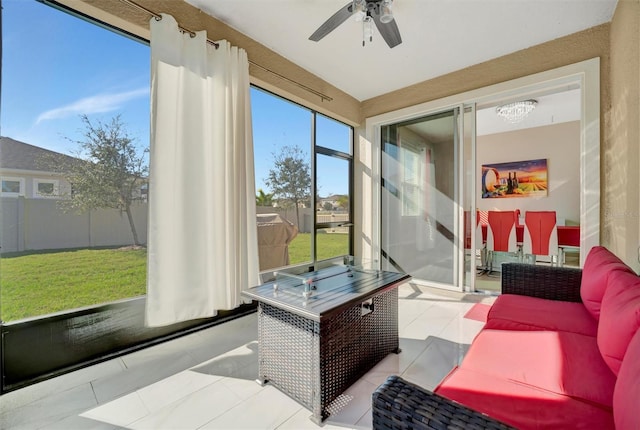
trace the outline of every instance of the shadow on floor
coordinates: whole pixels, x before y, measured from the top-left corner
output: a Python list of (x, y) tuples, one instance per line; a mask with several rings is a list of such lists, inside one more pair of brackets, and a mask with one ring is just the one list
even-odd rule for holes
[(258, 377), (258, 341), (252, 341), (241, 347), (205, 362), (204, 363), (193, 367), (189, 370), (204, 374), (248, 380), (256, 380)]
[[(427, 287), (416, 284), (410, 281), (407, 285), (413, 290), (413, 293), (407, 295), (399, 298), (412, 300), (436, 302), (450, 302), (455, 303), (464, 302), (477, 303), (481, 302), (486, 298), (482, 291), (475, 293), (462, 293), (454, 291), (450, 291), (434, 287)], [(427, 297), (422, 296), (427, 290), (435, 295)], [(499, 290), (500, 279), (498, 277), (497, 281)]]

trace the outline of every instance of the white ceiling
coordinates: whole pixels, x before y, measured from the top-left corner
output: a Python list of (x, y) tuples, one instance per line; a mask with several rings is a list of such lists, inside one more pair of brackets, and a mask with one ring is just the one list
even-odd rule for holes
[(401, 88), (610, 21), (614, 12), (617, 0), (395, 0), (393, 6), (394, 15), (403, 40), (401, 44), (391, 50), (375, 29), (373, 42), (362, 46), (362, 25), (350, 18), (319, 42), (308, 41), (308, 37), (328, 18), (347, 4), (350, 0), (185, 0), (290, 60), (361, 101)]

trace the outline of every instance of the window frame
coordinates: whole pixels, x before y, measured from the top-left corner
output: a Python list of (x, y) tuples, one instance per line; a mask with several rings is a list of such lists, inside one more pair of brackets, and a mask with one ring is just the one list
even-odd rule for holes
[[(355, 132), (354, 127), (325, 113), (320, 112), (274, 92), (252, 83), (251, 87), (284, 101), (295, 105), (311, 113), (310, 153), (311, 175), (311, 207), (313, 211), (312, 221), (311, 252), (311, 261), (296, 263), (286, 267), (288, 271), (295, 273), (301, 273), (305, 271), (312, 271), (323, 266), (323, 262), (330, 262), (336, 259), (342, 260), (343, 255), (332, 257), (326, 260), (318, 260), (316, 236), (319, 230), (331, 229), (338, 227), (345, 227), (349, 228), (348, 255), (353, 255), (354, 249), (354, 227), (353, 223), (354, 209), (354, 144)], [(317, 223), (316, 209), (319, 202), (317, 198), (317, 158), (319, 154), (344, 160), (348, 162), (348, 177), (349, 183), (348, 187), (349, 207), (348, 213), (349, 221)], [(349, 128), (349, 144), (350, 154), (337, 150), (317, 145), (317, 122), (318, 114), (345, 126)], [(275, 268), (271, 268), (260, 272), (264, 281), (271, 274)]]
[[(344, 255), (335, 256), (325, 260), (318, 260), (317, 242), (316, 238), (320, 230), (334, 230), (337, 228), (347, 228), (349, 237), (348, 242), (348, 255), (352, 257), (354, 248), (353, 197), (353, 185), (354, 159), (353, 152), (354, 130), (351, 126), (340, 122), (350, 128), (350, 143), (351, 155), (337, 150), (315, 145), (315, 138), (316, 134), (315, 121), (316, 117), (314, 114), (314, 150), (312, 174), (313, 178), (313, 204), (314, 212), (313, 219), (314, 233), (312, 238), (313, 254), (314, 258), (313, 263), (317, 265), (319, 261), (332, 261), (337, 258), (341, 259)], [(348, 165), (348, 178), (349, 182), (348, 191), (348, 200), (349, 204), (347, 221), (323, 222), (321, 223), (317, 221), (317, 206), (319, 202), (316, 201), (318, 180), (317, 179), (317, 160), (319, 155), (331, 157), (342, 160), (347, 161)]]
[[(33, 198), (46, 199), (52, 199), (59, 198), (59, 180), (55, 179), (49, 179), (33, 178)], [(53, 192), (49, 195), (40, 193), (38, 187), (41, 184), (53, 184)]]
[(16, 193), (14, 192), (8, 192), (2, 191), (1, 194), (2, 197), (25, 197), (25, 177), (2, 176), (0, 179), (0, 186), (2, 186), (5, 181), (10, 182), (18, 182), (20, 186), (20, 191)]

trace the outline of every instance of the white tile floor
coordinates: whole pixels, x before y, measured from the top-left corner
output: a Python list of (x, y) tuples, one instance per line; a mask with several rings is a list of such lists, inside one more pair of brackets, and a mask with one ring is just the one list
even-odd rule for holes
[[(0, 429), (297, 429), (319, 429), (309, 419), (309, 411), (272, 386), (261, 387), (255, 380), (258, 372), (257, 355), (257, 320), (254, 314), (233, 321), (37, 384), (0, 396)], [(431, 389), (461, 360), (473, 338), (484, 323), (463, 317), (476, 302), (490, 303), (494, 298), (480, 295), (464, 295), (405, 284), (399, 288), (399, 317), (401, 353), (388, 356), (351, 387), (335, 403), (335, 411), (325, 422), (324, 429), (371, 429), (371, 394), (389, 375), (398, 374), (408, 380)]]

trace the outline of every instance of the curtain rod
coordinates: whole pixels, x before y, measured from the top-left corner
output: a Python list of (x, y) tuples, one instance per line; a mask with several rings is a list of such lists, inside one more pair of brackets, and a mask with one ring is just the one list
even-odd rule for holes
[[(130, 0), (119, 0), (128, 5), (138, 9), (154, 17), (158, 21), (163, 20), (161, 15), (146, 8)], [(193, 31), (186, 28), (182, 26), (178, 25), (179, 30), (185, 33), (190, 33), (191, 37), (195, 37), (196, 33)], [(207, 37), (207, 43), (211, 44), (217, 49), (219, 48), (219, 44), (215, 42), (210, 40)]]
[[(333, 98), (309, 87), (258, 64), (248, 59), (249, 64), (253, 66), (269, 73), (279, 78), (295, 85), (321, 98), (321, 101), (332, 101)], [(121, 2), (145, 12), (153, 17), (157, 20), (161, 20), (163, 16), (142, 6), (131, 0), (120, 0)], [(182, 31), (188, 33), (193, 37), (195, 36), (195, 32), (179, 25), (178, 28)], [(211, 44), (218, 50), (219, 44), (207, 38), (207, 43)]]

